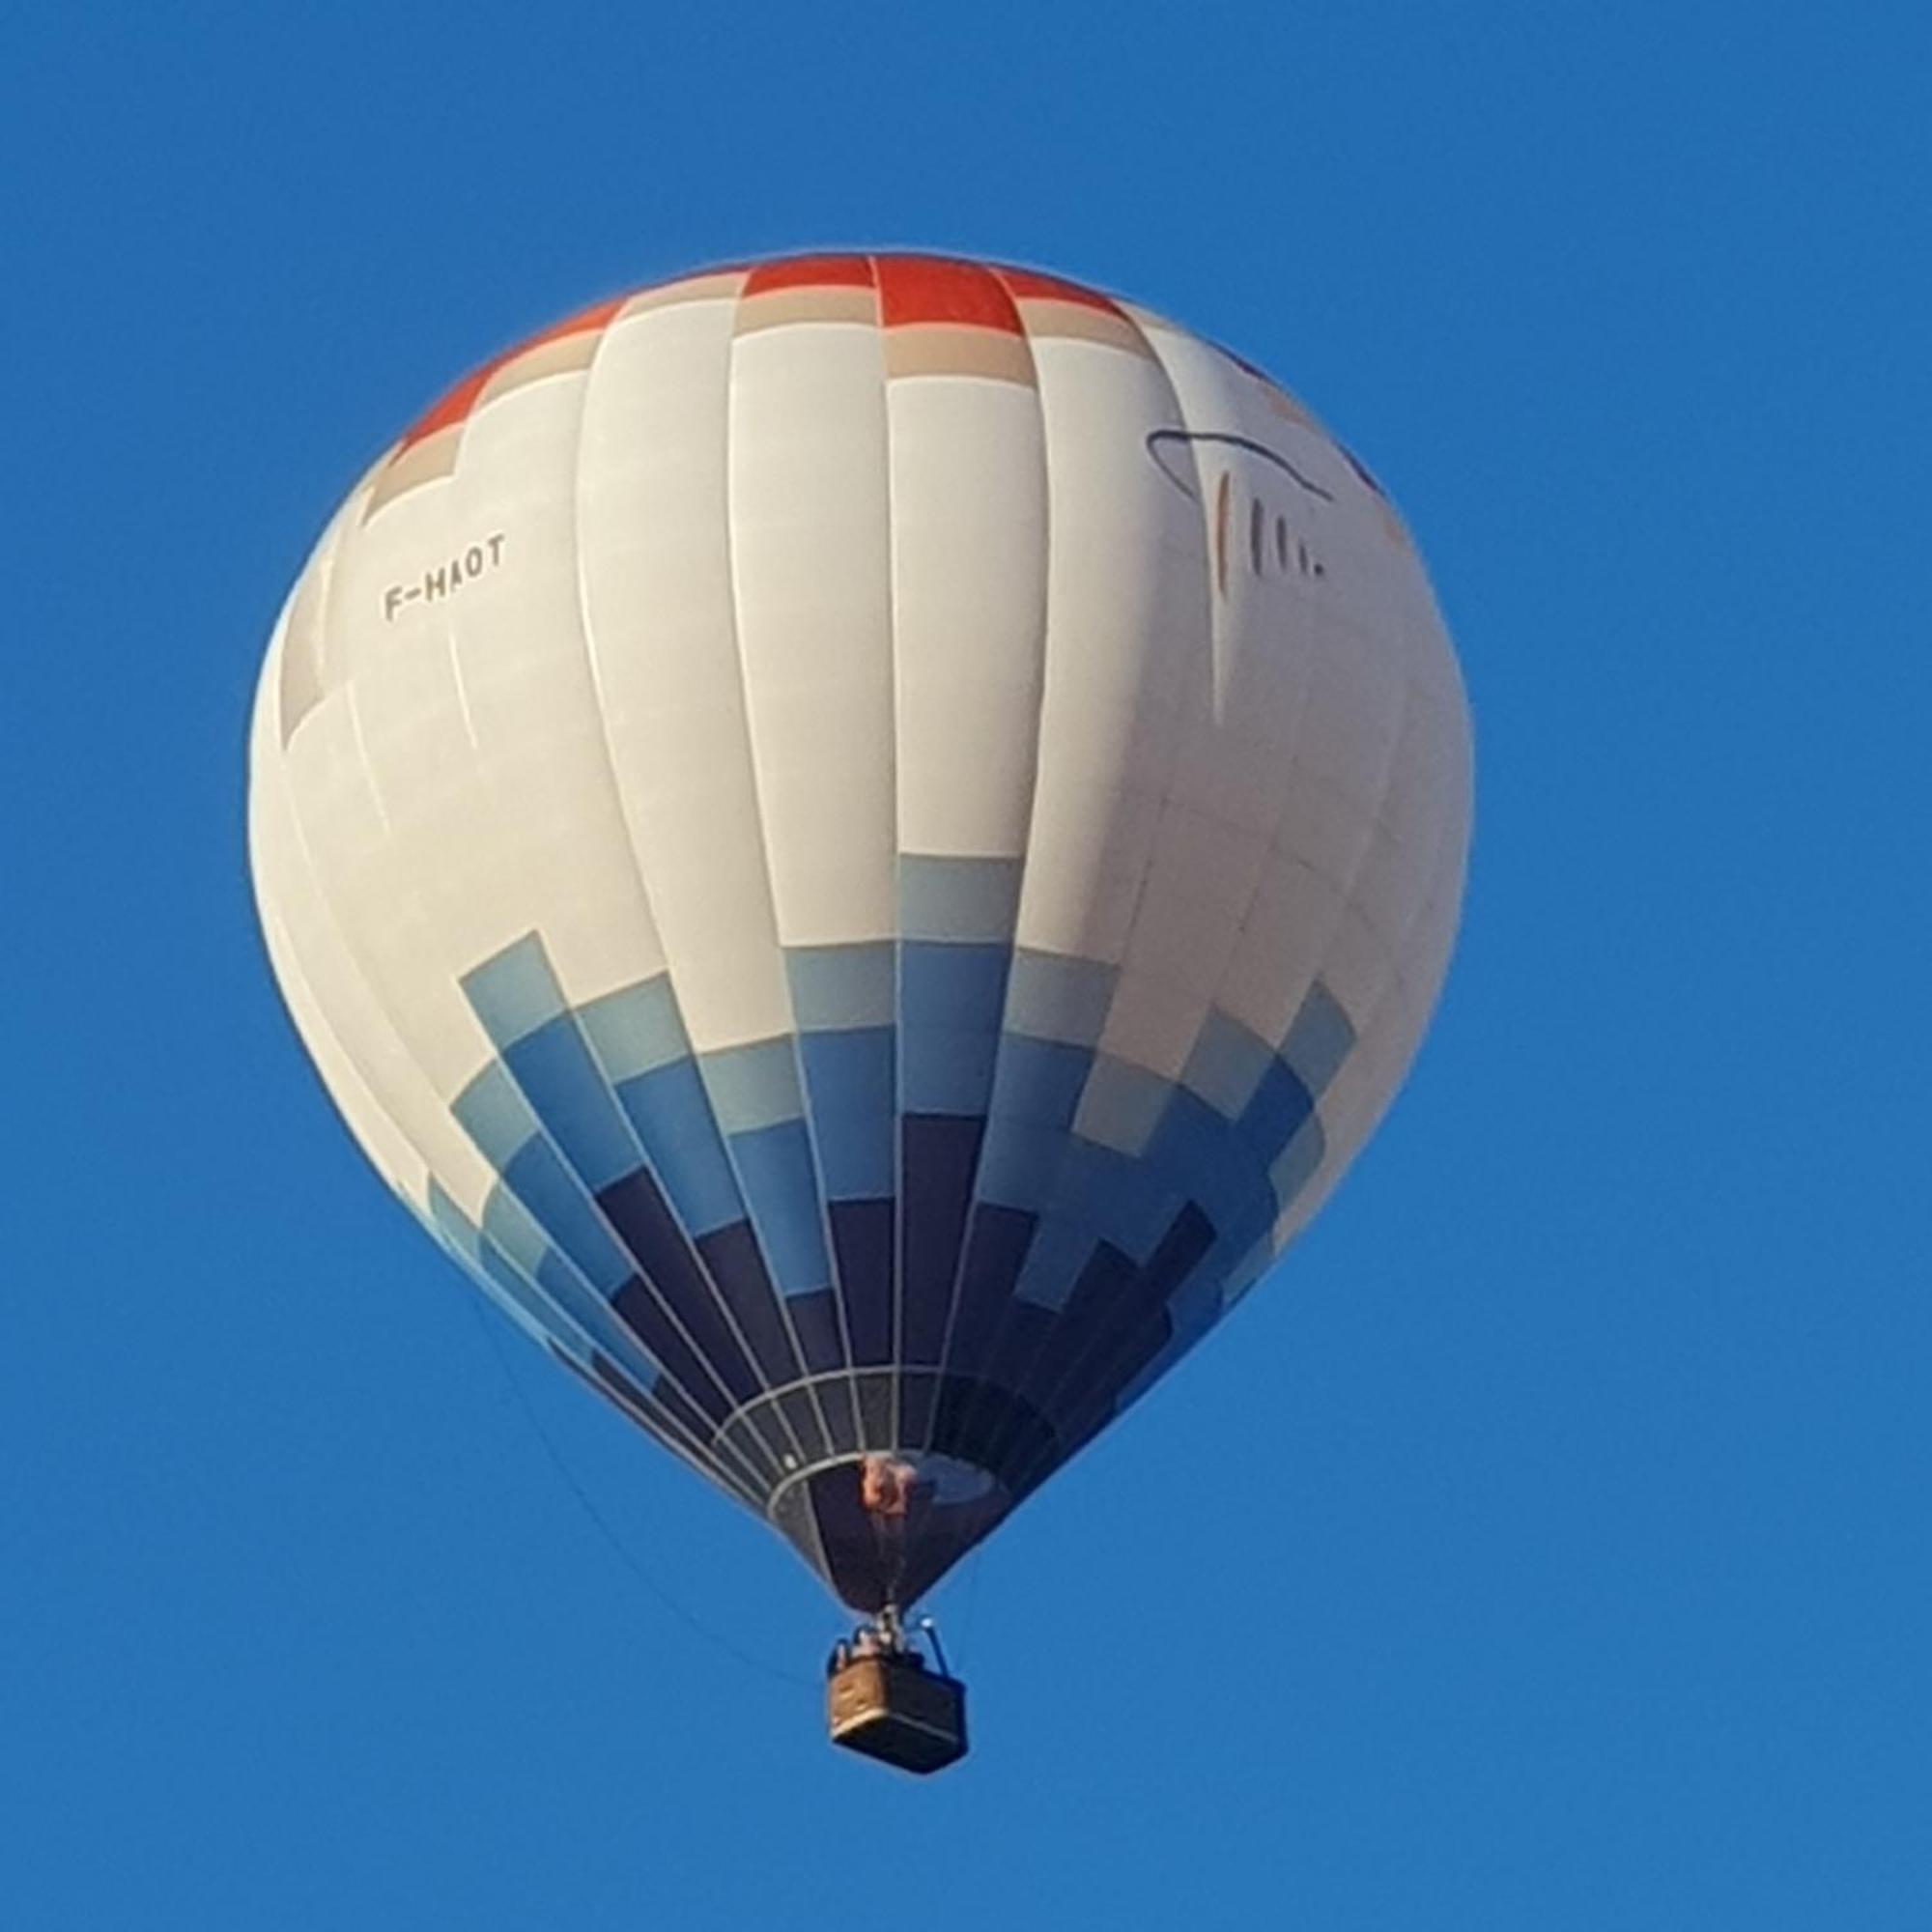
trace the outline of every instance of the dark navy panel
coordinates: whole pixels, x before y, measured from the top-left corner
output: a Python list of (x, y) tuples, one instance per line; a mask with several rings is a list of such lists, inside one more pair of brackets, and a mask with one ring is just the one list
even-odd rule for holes
[(985, 1123), (984, 1118), (908, 1114), (901, 1120), (901, 1239), (900, 1360), (924, 1365), (937, 1364), (949, 1319)]
[(1031, 1212), (980, 1202), (974, 1208), (961, 1268), (959, 1293), (945, 1366), (970, 1378), (981, 1373), (990, 1355), (1037, 1226), (1037, 1216)]
[(807, 1370), (814, 1375), (836, 1371), (845, 1366), (845, 1352), (837, 1299), (831, 1289), (821, 1289), (814, 1293), (790, 1297), (788, 1308)]
[(1080, 1356), (1102, 1345), (1123, 1317), (1133, 1314), (1134, 1291), (1143, 1271), (1131, 1256), (1103, 1240), (1094, 1249), (1052, 1328), (1028, 1370), (1024, 1391), (1035, 1395), (1057, 1388)]
[(835, 1454), (852, 1454), (866, 1447), (860, 1429), (856, 1385), (850, 1374), (821, 1377), (814, 1382)]
[(758, 1385), (754, 1377), (742, 1372), (726, 1378), (722, 1390), (654, 1292), (640, 1279), (635, 1278), (618, 1291), (612, 1305), (616, 1313), (670, 1377), (683, 1386), (714, 1425), (721, 1423), (735, 1404), (750, 1400)]
[[(1175, 1329), (1169, 1306), (1215, 1245), (1215, 1228), (1196, 1203), (1183, 1208), (1130, 1289), (1116, 1321), (1100, 1334), (1092, 1349), (1078, 1357), (1058, 1387), (1044, 1393), (1046, 1409), (1060, 1442), (1060, 1461), (1069, 1457), (1110, 1420), (1120, 1395), (1169, 1344)], [(1046, 1465), (1013, 1469), (1016, 1488), (1036, 1487), (1051, 1469)]]
[(1017, 1391), (1024, 1383), (1028, 1371), (1058, 1319), (1055, 1312), (1016, 1297), (1008, 1304), (994, 1347), (982, 1379), (999, 1390)]
[(808, 1463), (827, 1460), (833, 1453), (829, 1431), (818, 1404), (807, 1389), (795, 1387), (781, 1392), (775, 1399)]
[(935, 1378), (937, 1383), (931, 1449), (987, 1468), (997, 1468), (998, 1444), (1009, 1444), (1013, 1463), (1051, 1461), (1058, 1443), (1050, 1422), (1009, 1390), (991, 1384), (952, 1376)]
[(641, 1168), (603, 1191), (598, 1198), (602, 1210), (635, 1261), (637, 1269), (650, 1282), (714, 1373), (738, 1401), (747, 1401), (762, 1379), (725, 1316), (718, 1291), (707, 1277), (650, 1171)]
[(859, 1374), (853, 1379), (859, 1408), (862, 1435), (867, 1447), (879, 1448), (895, 1446), (895, 1385), (896, 1376), (893, 1371)]
[(854, 1364), (862, 1366), (881, 1365), (892, 1361), (895, 1337), (894, 1285), (895, 1205), (892, 1199), (866, 1201), (832, 1201), (827, 1207), (838, 1273), (843, 1296)]
[(767, 1387), (798, 1380), (803, 1371), (751, 1224), (740, 1221), (700, 1236), (696, 1245), (708, 1272), (719, 1287), (745, 1336)]

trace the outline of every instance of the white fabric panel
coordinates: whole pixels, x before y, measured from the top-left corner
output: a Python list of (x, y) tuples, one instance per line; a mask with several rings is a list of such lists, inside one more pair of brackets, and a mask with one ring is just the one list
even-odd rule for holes
[[(453, 941), (449, 967), (465, 973), (532, 928), (539, 929), (567, 999), (582, 1002), (656, 971), (663, 956), (622, 815), (585, 635), (579, 567), (578, 473), (588, 377), (573, 371), (516, 387), (476, 411), (467, 426), (448, 496), (449, 545), (467, 555), (500, 533), (502, 560), (447, 600), (457, 665), (476, 747), (475, 809), (483, 823), (466, 837), (490, 848), (479, 863), (488, 872), (437, 905)], [(399, 769), (389, 789), (400, 798), (416, 782)]]
[[(427, 1201), (427, 1174), (420, 1154), (382, 1105), (339, 1038), (311, 985), (303, 951), (291, 940), (280, 907), (296, 878), (297, 858), (286, 814), (286, 798), (278, 785), (259, 781), (249, 787), (249, 840), (265, 944), (298, 1034), (362, 1151), (391, 1187), (420, 1206)], [(282, 657), (293, 630), (287, 609), (274, 634), (259, 686), (251, 722), (251, 759), (265, 762), (272, 752), (272, 735), (279, 730)]]
[(740, 335), (733, 348), (728, 409), (728, 513), (737, 634), (778, 937), (787, 947), (887, 938), (895, 923), (893, 600), (884, 362), (880, 331), (872, 324), (820, 321), (759, 328)]
[(1147, 457), (1146, 434), (1174, 420), (1173, 395), (1156, 362), (1111, 347), (1076, 339), (1034, 338), (1048, 468), (1047, 639), (1037, 774), (1016, 937), (1021, 946), (1114, 964), (1122, 957), (1174, 762), (1185, 678), (1206, 679), (1207, 665), (1173, 643), (1199, 632), (1197, 586), (1167, 564), (1171, 554), (1191, 555), (1199, 543), (1197, 512)]
[[(488, 1054), (487, 1043), (448, 970), (446, 938), (423, 901), (426, 882), (411, 849), (395, 838), (362, 751), (355, 687), (350, 686), (309, 716), (287, 749), (287, 774), (299, 839), (315, 878), (315, 886), (381, 1009), (388, 1015), (436, 1090), (448, 1099)], [(460, 890), (461, 881), (437, 881), (444, 890)], [(450, 854), (449, 864), (469, 856)]]
[[(1215, 994), (1220, 1005), (1265, 1039), (1280, 1040), (1316, 977), (1340, 999), (1361, 1036), (1338, 1094), (1341, 1105), (1378, 1043), (1368, 1037), (1402, 969), (1405, 947), (1418, 930), (1446, 839), (1462, 845), (1467, 810), (1455, 792), (1457, 745), (1466, 742), (1459, 682), (1426, 583), (1396, 516), (1297, 402), (1181, 330), (1143, 317), (1194, 431), (1199, 497), (1217, 581), (1216, 669), (1225, 694), (1211, 758), (1181, 757), (1177, 792), (1199, 771), (1240, 818), (1243, 804), (1270, 828), (1272, 849), (1255, 879)], [(1238, 738), (1252, 725), (1273, 782), (1241, 792)], [(1404, 1037), (1380, 1056), (1398, 1077), (1419, 1029), (1412, 1012), (1398, 1022)], [(1185, 1029), (1170, 998), (1168, 1042)]]
[[(258, 709), (249, 815), (251, 865), (266, 927), (301, 969), (301, 998), (290, 997), (295, 1021), (333, 1097), (359, 1137), (377, 1134), (376, 1121), (384, 1118), (473, 1222), (479, 1219), (495, 1176), (450, 1114), (447, 1099), (427, 1079), (412, 1041), (406, 1041), (383, 1009), (361, 965), (349, 947), (310, 862), (292, 810), (287, 764), (273, 755), (266, 703)], [(427, 1184), (417, 1184), (410, 1195), (419, 1208), (427, 1206)], [(329, 1074), (329, 1066), (346, 1064), (351, 1085)], [(412, 1180), (415, 1172), (397, 1155), (394, 1171)], [(263, 676), (267, 692), (275, 668), (272, 657)]]
[(727, 423), (735, 292), (728, 287), (702, 300), (637, 305), (611, 325), (591, 371), (579, 511), (584, 607), (611, 765), (664, 952), (693, 1042), (701, 1051), (768, 1037), (789, 1027), (789, 1000), (781, 971), (735, 629), (726, 473)]
[(897, 821), (899, 850), (922, 855), (1018, 858), (1025, 852), (1034, 793), (1047, 602), (1046, 461), (1038, 397), (1031, 386), (974, 376), (908, 376), (889, 384), (894, 614), (896, 660)]
[[(1291, 436), (1306, 441), (1308, 433), (1263, 407), (1264, 386), (1218, 353), (1187, 336), (1156, 327), (1149, 337), (1176, 387), (1176, 424), (1190, 440), (1165, 439), (1150, 452), (1179, 497), (1190, 497), (1196, 534), (1192, 556), (1171, 558), (1168, 567), (1192, 581), (1211, 644), (1212, 687), (1189, 713), (1103, 1049), (1172, 1079), (1180, 1074), (1235, 957), (1298, 771), (1293, 752), (1312, 684), (1319, 586), (1302, 573), (1282, 568), (1277, 545), (1292, 521), (1299, 541), (1321, 543), (1320, 519), (1332, 508), (1297, 486), (1264, 453)], [(1277, 1040), (1307, 984), (1286, 987), (1265, 972), (1266, 997), (1249, 1003), (1274, 1024), (1257, 1029)], [(1317, 467), (1303, 452), (1301, 470)]]

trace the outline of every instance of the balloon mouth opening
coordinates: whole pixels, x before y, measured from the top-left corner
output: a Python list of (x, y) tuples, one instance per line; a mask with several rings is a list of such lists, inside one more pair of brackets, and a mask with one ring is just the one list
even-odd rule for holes
[(775, 1491), (768, 1507), (774, 1523), (839, 1600), (853, 1609), (874, 1614), (890, 1606), (906, 1609), (1009, 1514), (1017, 1498), (996, 1473), (960, 1457), (934, 1450), (850, 1454), (789, 1478)]

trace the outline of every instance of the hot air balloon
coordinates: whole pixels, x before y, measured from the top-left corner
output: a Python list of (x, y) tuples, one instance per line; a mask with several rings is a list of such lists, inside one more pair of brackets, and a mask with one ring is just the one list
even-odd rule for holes
[(952, 1678), (922, 1666), (902, 1614), (965, 1552), (1186, 1353), (1268, 1270), (1334, 1186), (1405, 1074), (1439, 988), (1458, 917), (1470, 817), (1471, 751), (1459, 669), (1406, 527), (1369, 472), (1286, 390), (1241, 359), (1131, 303), (1040, 272), (941, 257), (858, 254), (774, 260), (692, 275), (574, 314), (465, 379), (378, 459), (329, 523), (273, 629), (252, 719), (248, 841), (272, 968), (304, 1045), (365, 1154), (440, 1245), (515, 1323), (665, 1448), (781, 1532), (867, 1627), (842, 1662), (844, 1740), (921, 1769), (964, 1746)]

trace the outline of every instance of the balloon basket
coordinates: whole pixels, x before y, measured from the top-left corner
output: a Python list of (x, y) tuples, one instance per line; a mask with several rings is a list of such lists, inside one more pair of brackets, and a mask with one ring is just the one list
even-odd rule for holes
[(930, 1775), (957, 1761), (967, 1752), (963, 1683), (931, 1667), (910, 1650), (855, 1657), (831, 1672), (826, 1702), (831, 1742), (917, 1775)]

